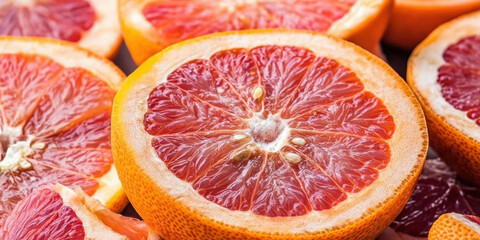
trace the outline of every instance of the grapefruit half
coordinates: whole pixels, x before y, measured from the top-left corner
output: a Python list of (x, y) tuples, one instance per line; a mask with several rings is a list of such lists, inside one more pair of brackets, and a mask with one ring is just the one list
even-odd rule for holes
[(480, 11), (460, 17), (441, 26), (416, 48), (409, 60), (407, 70), (407, 80), (425, 110), (430, 136), (431, 145), (435, 150), (448, 165), (466, 179), (480, 185), (480, 54)]
[(202, 239), (372, 239), (391, 223), (409, 198), (424, 162), (428, 145), (425, 121), (420, 106), (402, 79), (382, 61), (359, 47), (339, 39), (309, 32), (286, 30), (251, 30), (238, 32), (218, 33), (173, 45), (148, 60), (130, 75), (115, 98), (112, 116), (112, 142), (115, 163), (127, 195), (142, 218), (165, 239), (186, 239), (192, 236)]
[(464, 215), (456, 213), (447, 213), (449, 214), (444, 214), (438, 218), (433, 225), (428, 235), (428, 240), (467, 240), (480, 239), (480, 218), (476, 216), (468, 215)]
[(444, 23), (464, 14), (480, 9), (480, 1), (476, 0), (396, 0), (393, 12), (383, 39), (387, 43), (405, 49), (409, 50), (413, 49), (432, 32), (435, 28)]
[(10, 213), (16, 204), (40, 186), (56, 182), (72, 187), (77, 186), (82, 188), (87, 194), (96, 198), (109, 208), (115, 211), (122, 210), (127, 201), (118, 178), (112, 159), (110, 145), (110, 113), (114, 96), (125, 75), (109, 61), (67, 42), (42, 38), (0, 37), (0, 157), (0, 183), (2, 190), (0, 197), (0, 222)]
[(45, 186), (35, 191), (19, 203), (5, 221), (4, 225), (0, 227), (0, 238), (4, 240), (35, 239), (90, 240), (158, 240), (159, 236), (151, 232), (146, 224), (139, 220), (122, 216), (112, 212), (106, 208), (97, 200), (90, 197), (79, 188), (74, 191), (62, 185), (58, 184), (55, 186)]
[(0, 35), (13, 36), (22, 36), (45, 37), (58, 39), (73, 42), (99, 55), (111, 58), (114, 57), (121, 43), (121, 35), (116, 8), (117, 4), (117, 0), (6, 0), (0, 1)]
[(380, 56), (379, 41), (386, 27), (393, 4), (393, 0), (345, 0), (341, 1), (333, 0), (282, 0), (278, 1), (266, 0), (223, 0), (217, 1), (195, 0), (119, 0), (119, 13), (121, 25), (125, 41), (136, 63), (140, 64), (149, 57), (170, 45), (187, 39), (211, 33), (237, 30), (275, 28), (300, 29), (326, 33), (352, 41)]

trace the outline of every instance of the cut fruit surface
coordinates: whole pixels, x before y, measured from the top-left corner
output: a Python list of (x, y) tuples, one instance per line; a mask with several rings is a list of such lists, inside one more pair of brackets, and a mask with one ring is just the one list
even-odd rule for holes
[(474, 182), (480, 185), (480, 90), (480, 38), (480, 11), (464, 16), (443, 25), (437, 29), (423, 42), (416, 48), (409, 60), (407, 72), (407, 81), (418, 97), (426, 113), (429, 129), (431, 145), (443, 160), (447, 162), (452, 169), (456, 171), (464, 178)]
[(113, 164), (110, 146), (110, 113), (114, 95), (124, 77), (123, 73), (107, 60), (96, 56), (71, 44), (54, 40), (31, 38), (0, 37), (0, 157), (0, 182), (3, 187), (0, 204), (0, 222), (10, 214), (16, 203), (43, 185), (57, 182), (72, 187), (80, 187), (89, 195), (97, 198), (108, 207), (119, 212), (127, 203)]
[(74, 191), (62, 185), (58, 184), (55, 186), (46, 186), (39, 189), (31, 194), (19, 203), (5, 221), (4, 225), (0, 227), (0, 237), (5, 240), (26, 239), (54, 239), (77, 240), (89, 239), (94, 240), (101, 240), (105, 239), (114, 240), (155, 240), (159, 239), (158, 235), (151, 232), (146, 224), (139, 220), (122, 216), (112, 212), (105, 207), (97, 200), (90, 197), (79, 188)]
[[(133, 205), (145, 221), (167, 239), (182, 239), (192, 235), (207, 239), (291, 239), (338, 238), (349, 239), (372, 238), (379, 234), (400, 211), (410, 194), (424, 160), (427, 143), (425, 123), (419, 106), (404, 83), (387, 65), (365, 51), (349, 43), (321, 35), (298, 31), (252, 30), (211, 35), (178, 44), (162, 52), (149, 60), (130, 76), (116, 97), (112, 117), (112, 143), (114, 147), (114, 160), (119, 170), (119, 176)], [(355, 61), (343, 56), (357, 56)], [(363, 71), (367, 65), (371, 71)], [(278, 225), (287, 226), (279, 230)]]
[(407, 203), (404, 209), (393, 222), (390, 226), (392, 229), (382, 234), (380, 240), (399, 239), (408, 239), (413, 238), (426, 239), (432, 224), (443, 214), (454, 212), (464, 214), (480, 216), (480, 188), (469, 182), (464, 181), (441, 160), (437, 159), (430, 159), (426, 160), (424, 168), (410, 199)]
[(180, 1), (170, 0), (120, 0), (119, 5), (119, 14), (126, 43), (136, 63), (140, 64), (149, 57), (168, 46), (184, 40), (212, 33), (236, 30), (276, 28), (291, 29), (300, 29), (326, 33), (352, 41), (365, 48), (379, 55), (380, 51), (378, 43), (386, 26), (393, 2), (389, 0), (344, 0), (340, 1), (330, 0), (297, 0), (293, 1), (249, 0), (223, 0), (219, 1), (195, 0), (184, 0)]
[(457, 0), (453, 1), (449, 0), (396, 0), (395, 5), (387, 28), (382, 40), (394, 46), (409, 50), (413, 49), (423, 40), (436, 28), (440, 25), (457, 17), (470, 12), (480, 9), (480, 1), (476, 0)]
[(25, 0), (21, 1), (7, 0), (2, 0), (0, 3), (0, 36), (22, 36), (45, 37), (63, 40), (73, 42), (102, 56), (112, 57), (116, 54), (121, 42), (120, 26), (118, 21), (116, 8), (117, 4), (115, 0), (91, 1), (93, 0)]
[(459, 213), (449, 213), (441, 216), (433, 225), (428, 235), (428, 240), (455, 240), (480, 239), (480, 218), (475, 216), (458, 214)]

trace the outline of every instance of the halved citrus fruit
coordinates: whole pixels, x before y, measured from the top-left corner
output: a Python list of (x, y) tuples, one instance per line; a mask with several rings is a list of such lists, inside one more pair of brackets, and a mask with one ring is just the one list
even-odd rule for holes
[(480, 185), (480, 54), (480, 12), (475, 12), (445, 24), (437, 29), (423, 42), (416, 48), (408, 62), (407, 77), (408, 82), (419, 99), (424, 108), (427, 119), (431, 144), (437, 153), (456, 171), (463, 177)]
[(357, 239), (374, 238), (395, 218), (409, 198), (424, 162), (427, 146), (426, 124), (420, 106), (402, 79), (386, 64), (366, 51), (343, 40), (309, 32), (286, 30), (250, 30), (238, 32), (219, 33), (176, 44), (151, 58), (130, 75), (115, 98), (112, 116), (112, 143), (115, 163), (126, 192), (138, 213), (154, 230), (167, 239), (186, 239), (192, 236), (202, 239)]
[(117, 12), (117, 0), (103, 0), (99, 1), (95, 0), (2, 0), (0, 3), (0, 35), (19, 36), (48, 37), (73, 42), (99, 55), (112, 58), (116, 53), (121, 43), (121, 35)]
[(0, 197), (0, 222), (9, 214), (17, 203), (41, 185), (58, 182), (70, 187), (79, 186), (88, 194), (98, 199), (109, 208), (119, 212), (124, 207), (127, 201), (118, 178), (112, 159), (110, 145), (110, 112), (114, 96), (125, 75), (109, 61), (67, 42), (40, 38), (0, 37), (0, 157), (0, 183), (2, 190)]
[(480, 216), (480, 188), (469, 182), (463, 180), (440, 159), (427, 159), (424, 168), (410, 199), (403, 210), (392, 223), (389, 229), (381, 234), (380, 240), (409, 239), (426, 239), (431, 227), (435, 220), (443, 214), (454, 212), (464, 214)]
[(444, 214), (438, 218), (433, 225), (428, 235), (428, 240), (473, 240), (480, 239), (480, 218), (475, 216), (458, 214), (459, 213), (447, 213), (449, 214)]
[(478, 0), (419, 0), (396, 0), (394, 9), (392, 14), (386, 31), (383, 40), (387, 43), (401, 48), (410, 50), (414, 48), (432, 32), (435, 28), (444, 23), (464, 14), (480, 9), (480, 1)]
[(58, 184), (54, 186), (46, 186), (39, 189), (28, 196), (24, 200), (20, 201), (6, 220), (4, 225), (0, 227), (0, 238), (4, 240), (31, 239), (35, 239), (90, 240), (150, 240), (159, 239), (158, 235), (151, 232), (146, 224), (139, 220), (123, 216), (112, 212), (103, 206), (99, 201), (88, 196), (79, 187), (74, 191), (62, 185)]
[(136, 63), (140, 64), (149, 57), (170, 45), (187, 39), (211, 33), (235, 30), (275, 28), (300, 29), (326, 33), (352, 41), (380, 56), (379, 41), (386, 27), (393, 4), (393, 0), (345, 0), (341, 1), (333, 0), (282, 0), (278, 1), (266, 0), (223, 0), (217, 1), (195, 0), (119, 0), (119, 13), (121, 25), (125, 41)]

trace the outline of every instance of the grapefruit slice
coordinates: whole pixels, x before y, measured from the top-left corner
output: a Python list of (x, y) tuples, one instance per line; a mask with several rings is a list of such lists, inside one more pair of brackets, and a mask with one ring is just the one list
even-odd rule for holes
[(464, 14), (480, 9), (480, 1), (476, 0), (457, 0), (453, 1), (449, 0), (396, 0), (393, 12), (383, 39), (387, 43), (405, 49), (410, 50), (414, 48), (432, 32), (435, 28), (444, 23)]
[(286, 30), (252, 30), (214, 34), (176, 44), (151, 58), (130, 75), (115, 98), (112, 116), (112, 143), (114, 160), (127, 195), (140, 215), (154, 230), (167, 239), (187, 239), (190, 235), (202, 239), (372, 239), (387, 227), (407, 202), (424, 162), (427, 146), (426, 126), (420, 107), (405, 83), (382, 61), (357, 46), (335, 38), (309, 32)]
[(117, 0), (103, 0), (101, 1), (89, 0), (3, 0), (0, 3), (0, 35), (15, 36), (24, 36), (45, 37), (63, 40), (73, 42), (95, 53), (106, 57), (113, 58), (120, 46), (121, 40), (120, 26), (117, 15)]
[(425, 111), (429, 129), (431, 145), (443, 160), (447, 162), (449, 166), (467, 180), (480, 184), (480, 53), (480, 12), (475, 12), (452, 21), (443, 25), (437, 29), (423, 42), (416, 48), (408, 62), (407, 77), (408, 82), (419, 99)]
[(58, 182), (70, 187), (80, 186), (87, 194), (96, 198), (109, 208), (116, 211), (122, 210), (127, 201), (118, 178), (112, 159), (110, 145), (110, 115), (113, 98), (124, 77), (123, 73), (109, 61), (67, 42), (38, 38), (0, 37), (0, 141), (1, 145), (0, 178), (2, 189), (0, 196), (0, 222), (11, 212), (15, 205), (38, 187), (46, 184)]
[(126, 43), (136, 63), (140, 64), (149, 57), (170, 45), (187, 39), (211, 33), (237, 30), (275, 28), (300, 29), (323, 32), (352, 41), (368, 50), (380, 55), (379, 41), (386, 27), (393, 4), (393, 0), (346, 0), (342, 1), (330, 0), (282, 0), (278, 1), (266, 0), (222, 0), (218, 1), (198, 0), (119, 0), (119, 14), (122, 29)]
[(475, 216), (458, 214), (459, 213), (447, 213), (449, 214), (444, 214), (438, 218), (433, 225), (428, 235), (428, 240), (463, 240), (480, 239), (480, 218)]
[(452, 171), (440, 158), (426, 160), (424, 168), (410, 199), (403, 210), (397, 217), (390, 226), (390, 228), (381, 235), (380, 240), (413, 239), (426, 239), (433, 223), (437, 219), (443, 214), (454, 212), (463, 214), (480, 216), (480, 189), (473, 184), (459, 178), (456, 172)]
[(27, 239), (48, 239), (81, 240), (87, 239), (92, 240), (152, 240), (159, 239), (158, 235), (150, 232), (146, 224), (139, 220), (123, 216), (112, 212), (106, 208), (97, 200), (90, 197), (79, 188), (74, 191), (62, 185), (58, 184), (53, 187), (44, 187), (35, 191), (23, 200), (19, 202), (0, 229), (0, 238), (4, 240)]

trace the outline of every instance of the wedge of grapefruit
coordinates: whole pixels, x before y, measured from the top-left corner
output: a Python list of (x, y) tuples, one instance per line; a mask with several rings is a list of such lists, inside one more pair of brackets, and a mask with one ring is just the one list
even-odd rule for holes
[(393, 4), (393, 0), (282, 0), (278, 1), (266, 0), (223, 0), (217, 1), (197, 0), (119, 0), (119, 13), (122, 29), (126, 43), (136, 63), (140, 64), (149, 57), (168, 46), (183, 40), (211, 33), (235, 30), (274, 28), (301, 29), (328, 33), (332, 35), (352, 41), (368, 50), (380, 55), (379, 41), (386, 27)]
[(45, 37), (58, 39), (73, 42), (97, 54), (111, 58), (115, 56), (121, 42), (120, 26), (118, 20), (116, 8), (117, 4), (117, 0), (6, 0), (0, 0), (0, 35)]
[(422, 111), (406, 84), (385, 63), (359, 47), (339, 39), (309, 32), (286, 30), (251, 30), (215, 34), (176, 44), (151, 58), (130, 75), (115, 98), (112, 116), (112, 143), (115, 163), (127, 195), (142, 218), (165, 239), (187, 239), (191, 236), (204, 239), (372, 239), (390, 224), (406, 203), (423, 166), (427, 147), (426, 127)]
[(469, 240), (480, 239), (480, 218), (476, 216), (469, 215), (465, 215), (454, 213), (450, 213), (440, 216), (438, 219), (433, 225), (428, 235), (428, 240)]
[(16, 204), (40, 186), (57, 182), (72, 187), (81, 187), (87, 194), (96, 198), (113, 211), (121, 211), (127, 202), (112, 161), (110, 145), (110, 115), (113, 98), (124, 77), (123, 73), (109, 61), (67, 42), (40, 38), (0, 37), (0, 157), (0, 182), (3, 190), (0, 196), (0, 221), (10, 214)]
[(405, 49), (410, 50), (414, 48), (432, 32), (435, 28), (444, 23), (464, 14), (480, 9), (480, 1), (476, 0), (417, 0), (396, 0), (394, 9), (392, 14), (386, 31), (383, 40), (387, 43)]
[(452, 21), (443, 25), (437, 29), (423, 42), (416, 48), (408, 62), (407, 77), (408, 82), (419, 99), (426, 113), (431, 143), (436, 152), (456, 171), (463, 177), (480, 185), (480, 54), (480, 12), (475, 12)]
[(410, 199), (403, 210), (392, 223), (389, 228), (380, 236), (379, 240), (397, 240), (426, 239), (431, 228), (434, 223), (442, 214), (446, 214), (452, 212), (463, 214), (480, 216), (480, 188), (469, 182), (462, 179), (453, 171), (439, 158), (426, 160), (424, 168)]
[(0, 238), (4, 240), (35, 239), (90, 240), (155, 240), (160, 239), (157, 235), (150, 231), (147, 225), (141, 221), (136, 219), (126, 217), (112, 212), (105, 207), (97, 200), (90, 197), (79, 188), (74, 191), (62, 185), (58, 184), (54, 186), (46, 186), (37, 190), (20, 202), (17, 205), (6, 220), (4, 225), (0, 227)]

